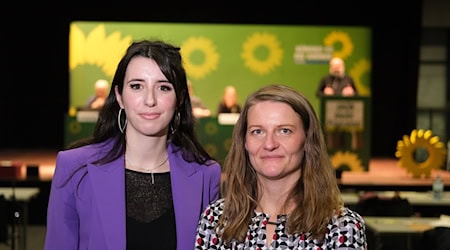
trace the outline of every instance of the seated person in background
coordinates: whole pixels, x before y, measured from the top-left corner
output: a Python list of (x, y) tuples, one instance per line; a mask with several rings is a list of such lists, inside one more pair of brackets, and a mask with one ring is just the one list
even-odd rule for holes
[(87, 108), (90, 109), (100, 109), (102, 108), (107, 97), (109, 93), (109, 84), (107, 80), (102, 79), (98, 79), (95, 83), (95, 96), (90, 97), (87, 104)]
[(241, 109), (241, 107), (238, 101), (236, 88), (234, 86), (228, 85), (230, 86), (226, 86), (223, 95), (222, 99), (219, 104), (218, 107), (217, 114), (224, 113), (240, 113)]
[(315, 94), (319, 97), (327, 95), (330, 96), (357, 96), (358, 94), (356, 87), (352, 78), (345, 74), (345, 64), (342, 59), (337, 57), (332, 57), (329, 63), (329, 74), (323, 77), (320, 82), (319, 86)]
[(200, 98), (194, 94), (194, 92), (192, 84), (190, 80), (187, 80), (188, 89), (191, 101), (193, 114), (195, 118), (207, 117), (211, 116), (211, 111), (205, 106)]

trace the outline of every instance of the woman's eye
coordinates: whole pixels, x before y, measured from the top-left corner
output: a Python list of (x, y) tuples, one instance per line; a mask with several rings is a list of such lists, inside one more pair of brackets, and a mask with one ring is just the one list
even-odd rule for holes
[(160, 88), (162, 91), (171, 91), (173, 87), (170, 85), (161, 85)]
[(251, 134), (253, 134), (257, 135), (262, 133), (262, 130), (258, 129), (255, 129), (251, 131)]
[(291, 132), (291, 130), (286, 128), (283, 128), (280, 130), (282, 134), (287, 134)]
[(141, 85), (139, 84), (130, 84), (130, 88), (133, 89), (140, 89), (141, 87)]

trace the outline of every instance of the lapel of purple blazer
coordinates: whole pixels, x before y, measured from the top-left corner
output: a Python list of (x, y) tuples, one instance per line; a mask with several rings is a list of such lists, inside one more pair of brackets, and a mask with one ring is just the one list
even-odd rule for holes
[(195, 234), (200, 214), (202, 211), (203, 183), (203, 174), (194, 167), (198, 164), (185, 162), (180, 151), (174, 152), (174, 146), (169, 146), (169, 159), (171, 170), (172, 192), (173, 193), (174, 207), (176, 220), (177, 240), (178, 249), (193, 249), (195, 238)]
[(125, 177), (124, 158), (122, 156), (116, 160), (103, 166), (88, 165), (89, 177), (91, 180), (93, 196), (96, 206), (93, 206), (99, 211), (92, 211), (99, 214), (101, 226), (103, 230), (105, 239), (108, 245), (108, 249), (113, 249), (122, 250), (126, 248), (126, 235), (125, 230), (126, 226), (125, 185)]

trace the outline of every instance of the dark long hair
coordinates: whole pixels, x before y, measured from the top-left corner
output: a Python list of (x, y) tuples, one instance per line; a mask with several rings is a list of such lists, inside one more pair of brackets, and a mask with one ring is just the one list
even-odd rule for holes
[(175, 133), (168, 133), (168, 141), (179, 147), (183, 152), (183, 158), (190, 162), (194, 161), (203, 164), (211, 160), (211, 157), (202, 146), (198, 140), (195, 134), (194, 128), (196, 121), (192, 113), (191, 102), (188, 91), (186, 74), (180, 53), (180, 48), (159, 40), (142, 40), (133, 42), (128, 48), (118, 65), (112, 82), (109, 94), (102, 109), (100, 110), (98, 119), (92, 137), (78, 141), (71, 145), (70, 148), (78, 147), (91, 144), (101, 143), (110, 140), (114, 141), (113, 145), (110, 151), (93, 163), (100, 164), (110, 162), (123, 155), (125, 151), (126, 139), (125, 134), (120, 132), (118, 124), (118, 115), (120, 107), (116, 99), (115, 89), (116, 85), (120, 94), (122, 94), (124, 83), (125, 74), (130, 61), (135, 57), (139, 56), (153, 59), (158, 65), (160, 69), (170, 83), (172, 83), (175, 90), (177, 102), (175, 114), (171, 121), (170, 126)]

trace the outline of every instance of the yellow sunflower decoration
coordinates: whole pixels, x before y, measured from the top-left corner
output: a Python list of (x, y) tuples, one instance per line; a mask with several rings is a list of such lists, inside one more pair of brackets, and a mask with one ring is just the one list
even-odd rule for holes
[(348, 151), (342, 152), (344, 151), (338, 151), (331, 156), (331, 161), (334, 168), (337, 169), (355, 171), (361, 172), (364, 171), (364, 167), (362, 165), (361, 161), (358, 156), (358, 155), (352, 152)]
[[(184, 62), (185, 69), (189, 76), (195, 79), (200, 79), (204, 77), (213, 71), (216, 70), (218, 65), (220, 56), (216, 50), (216, 47), (211, 39), (204, 37), (189, 37), (181, 46), (181, 52)], [(193, 54), (199, 52), (203, 55), (204, 60), (200, 63), (195, 62), (192, 58)]]
[[(203, 127), (205, 135), (212, 136), (216, 136), (218, 132), (218, 124), (214, 122), (207, 122)], [(218, 156), (219, 150), (217, 146), (213, 143), (206, 143), (205, 148), (206, 151), (213, 157), (217, 158)]]
[(205, 149), (212, 157), (216, 158), (219, 150), (218, 149), (216, 145), (212, 143), (209, 143), (205, 145)]
[(352, 41), (350, 37), (346, 32), (334, 31), (333, 31), (324, 38), (324, 45), (331, 46), (334, 48), (337, 46), (333, 46), (337, 43), (341, 43), (341, 48), (340, 50), (336, 50), (333, 52), (333, 56), (343, 58), (343, 59), (351, 55), (353, 51), (354, 46)]
[[(243, 50), (241, 54), (246, 66), (251, 70), (256, 73), (260, 75), (264, 75), (268, 73), (280, 65), (283, 57), (283, 51), (280, 45), (280, 43), (276, 36), (272, 34), (265, 32), (260, 33), (255, 33), (249, 37), (243, 45)], [(256, 50), (260, 48), (266, 48), (268, 51), (268, 56), (262, 60), (256, 57), (255, 54)]]
[(210, 135), (216, 135), (218, 131), (218, 127), (217, 123), (212, 122), (209, 122), (204, 126), (205, 134), (212, 136)]
[(113, 77), (117, 64), (125, 51), (132, 41), (131, 36), (124, 36), (123, 38), (121, 33), (117, 31), (107, 34), (106, 29), (104, 24), (101, 24), (96, 27), (86, 35), (83, 32), (76, 24), (71, 24), (71, 29), (69, 37), (70, 41), (69, 62), (70, 71), (81, 65), (86, 64), (92, 64), (100, 67), (105, 74), (110, 77)]
[(73, 134), (77, 134), (80, 133), (81, 129), (81, 124), (77, 121), (71, 121), (68, 125), (68, 127), (69, 133)]
[(354, 80), (360, 95), (370, 95), (370, 89), (366, 84), (365, 86), (361, 80), (362, 76), (367, 73), (370, 72), (371, 68), (371, 64), (369, 60), (365, 59), (362, 59), (355, 63), (355, 64), (350, 70), (350, 74)]
[[(431, 175), (431, 169), (439, 169), (445, 161), (446, 155), (446, 150), (443, 143), (439, 141), (439, 137), (433, 135), (431, 130), (414, 129), (408, 138), (407, 134), (403, 136), (403, 140), (399, 140), (397, 144), (397, 150), (394, 155), (399, 159), (399, 165), (404, 168), (413, 175), (414, 178), (418, 178), (424, 175), (428, 179)], [(417, 155), (422, 152), (427, 157), (422, 161), (417, 159)]]

